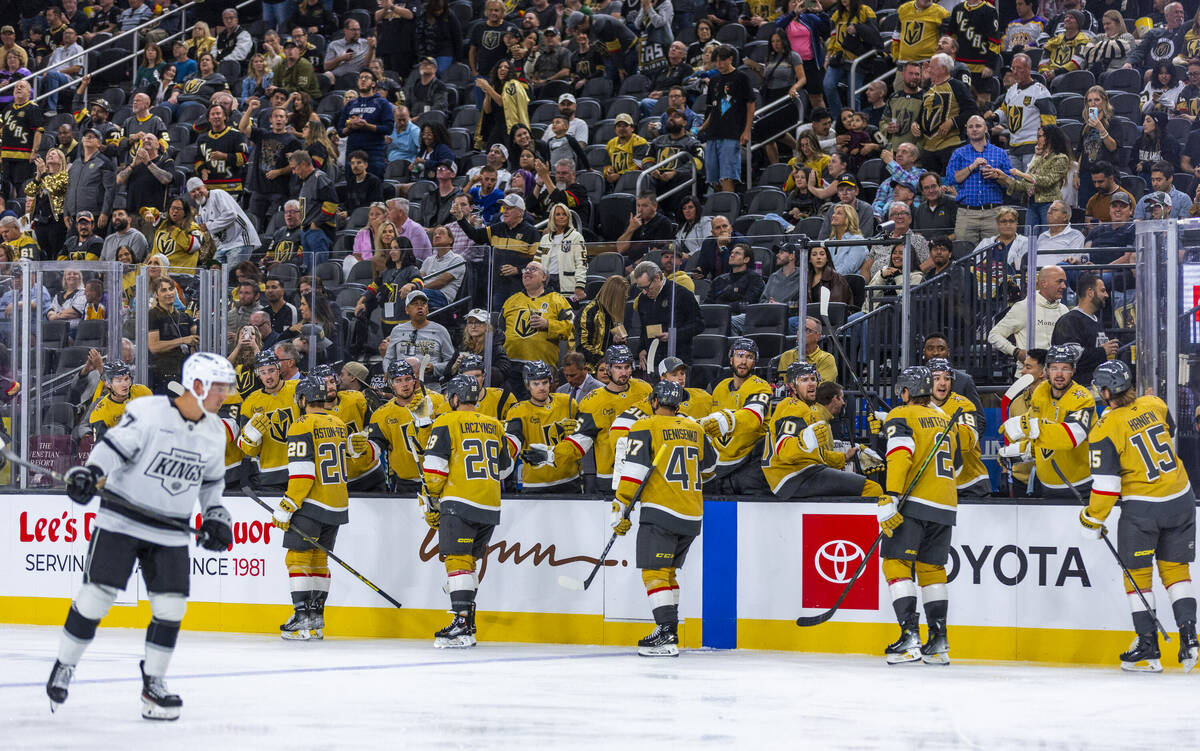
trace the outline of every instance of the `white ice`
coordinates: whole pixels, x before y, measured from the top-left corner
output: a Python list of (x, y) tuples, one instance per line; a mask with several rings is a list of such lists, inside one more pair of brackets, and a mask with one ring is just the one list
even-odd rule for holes
[(59, 628), (0, 626), (0, 747), (7, 749), (184, 749), (545, 748), (746, 748), (768, 743), (771, 748), (1007, 749), (1200, 748), (1200, 724), (1195, 717), (1200, 675), (1184, 676), (1164, 652), (1165, 675), (1128, 675), (1109, 669), (956, 662), (950, 666), (886, 666), (880, 657), (749, 651), (685, 651), (679, 658), (640, 658), (629, 648), (482, 643), (473, 650), (443, 652), (422, 641), (330, 639), (312, 643), (289, 643), (267, 636), (183, 632), (167, 684), (185, 699), (182, 720), (170, 724), (141, 720), (137, 663), (142, 653), (143, 631), (102, 628), (78, 669), (68, 702), (51, 716), (43, 687), (56, 651)]

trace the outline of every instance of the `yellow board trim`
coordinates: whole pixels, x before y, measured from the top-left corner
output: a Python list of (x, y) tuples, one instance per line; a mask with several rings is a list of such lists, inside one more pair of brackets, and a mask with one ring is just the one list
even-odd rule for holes
[[(606, 621), (602, 615), (492, 612), (480, 609), (477, 618), (480, 637), (483, 641), (585, 644), (613, 646), (633, 646), (654, 628), (647, 622)], [(330, 637), (431, 639), (435, 631), (445, 626), (449, 618), (447, 610), (352, 607), (328, 607), (325, 614), (325, 634)], [(293, 612), (291, 606), (189, 602), (183, 625), (184, 630), (275, 634)], [(71, 602), (67, 598), (0, 597), (0, 623), (60, 626), (64, 621)], [(145, 628), (151, 617), (149, 602), (142, 601), (136, 606), (114, 605), (102, 622), (103, 627)], [(680, 647), (699, 648), (702, 642), (702, 625), (700, 619), (691, 619), (679, 624)]]

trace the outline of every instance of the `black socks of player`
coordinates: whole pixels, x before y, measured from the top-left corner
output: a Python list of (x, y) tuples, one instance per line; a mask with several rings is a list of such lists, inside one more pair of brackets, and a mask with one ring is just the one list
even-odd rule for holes
[(933, 624), (938, 623), (943, 624), (943, 629), (947, 618), (948, 610), (948, 601), (943, 599), (930, 602), (925, 604), (924, 608), (928, 624)]
[(1185, 597), (1171, 603), (1175, 622), (1179, 624), (1187, 622), (1195, 622), (1197, 618), (1197, 602), (1195, 598), (1191, 597)]
[(475, 598), (476, 591), (472, 589), (466, 589), (464, 590), (455, 590), (450, 593), (451, 605), (452, 611), (457, 614), (466, 613), (470, 612)]
[(176, 644), (181, 625), (180, 621), (165, 621), (153, 617), (147, 629), (146, 639), (147, 643), (154, 645), (164, 650), (173, 650)]
[(678, 622), (678, 605), (667, 605), (653, 608), (652, 612), (656, 625), (674, 624)]
[(79, 642), (89, 643), (94, 637), (100, 621), (88, 619), (81, 615), (74, 604), (72, 604), (65, 622), (64, 629), (73, 639)]
[(893, 600), (893, 607), (899, 624), (905, 628), (915, 628), (919, 620), (916, 609), (917, 603), (916, 597), (910, 596), (905, 596)]

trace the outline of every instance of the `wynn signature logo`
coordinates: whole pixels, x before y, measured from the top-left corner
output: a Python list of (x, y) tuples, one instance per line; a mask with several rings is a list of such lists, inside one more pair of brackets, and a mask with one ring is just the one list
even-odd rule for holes
[[(480, 582), (484, 579), (489, 562), (494, 556), (497, 563), (505, 563), (511, 560), (514, 565), (519, 565), (531, 558), (534, 568), (544, 564), (550, 567), (557, 567), (577, 563), (596, 564), (598, 559), (593, 556), (581, 555), (559, 559), (557, 555), (556, 544), (544, 545), (538, 541), (525, 550), (520, 542), (509, 543), (506, 539), (490, 544), (480, 565), (478, 574)], [(428, 529), (419, 550), (419, 557), (422, 562), (428, 562), (438, 558), (440, 552), (437, 543), (437, 530)], [(603, 566), (610, 567), (628, 563), (615, 559), (606, 559)]]

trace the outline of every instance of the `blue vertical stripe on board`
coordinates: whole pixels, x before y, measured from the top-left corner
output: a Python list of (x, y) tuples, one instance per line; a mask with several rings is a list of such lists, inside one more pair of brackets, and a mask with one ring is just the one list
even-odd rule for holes
[(703, 528), (703, 598), (702, 602), (703, 634), (702, 642), (705, 647), (724, 649), (737, 648), (737, 503), (725, 501), (705, 501)]

